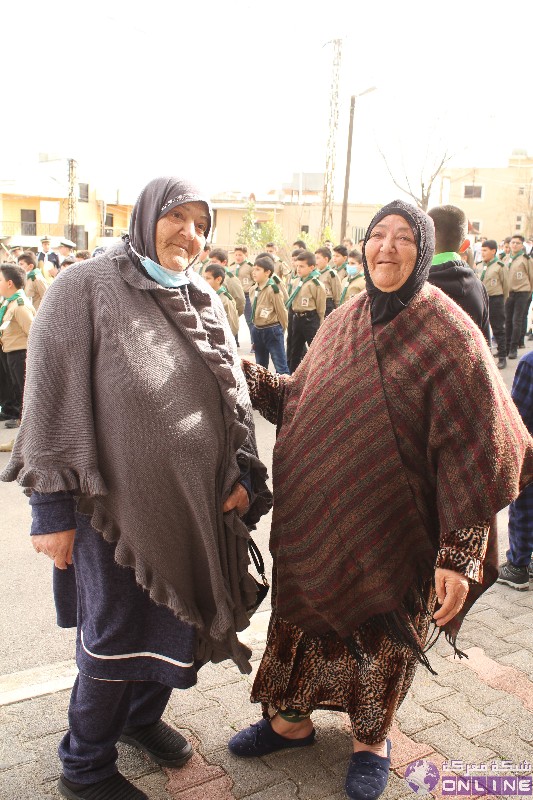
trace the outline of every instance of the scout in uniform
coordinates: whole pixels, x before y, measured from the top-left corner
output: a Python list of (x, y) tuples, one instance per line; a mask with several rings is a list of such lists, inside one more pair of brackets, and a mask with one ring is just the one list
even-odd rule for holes
[(273, 259), (275, 263), (275, 270), (274, 275), (280, 278), (281, 281), (286, 282), (291, 272), (291, 268), (283, 261), (281, 259), (277, 253), (277, 245), (273, 242), (269, 242), (266, 246), (265, 250)]
[(287, 308), (292, 309), (294, 315), (288, 348), (290, 352), (289, 367), (291, 374), (296, 370), (305, 353), (305, 344), (310, 345), (320, 326), (324, 320), (326, 307), (326, 291), (319, 279), (319, 272), (315, 269), (316, 261), (314, 254), (308, 251), (304, 251), (296, 257), (299, 280), (292, 293), (286, 303)]
[[(297, 271), (297, 256), (306, 251), (305, 249), (297, 248), (292, 251), (291, 256), (291, 268), (287, 278), (287, 295), (286, 306), (287, 304), (287, 300), (295, 289), (299, 281), (299, 277)], [(287, 339), (287, 360), (289, 364), (291, 360), (291, 351), (293, 339), (292, 332), (294, 317), (294, 310), (288, 305), (288, 312)]]
[[(239, 317), (243, 315), (245, 308), (245, 297), (241, 283), (232, 271), (228, 268), (228, 252), (220, 248), (213, 248), (210, 253), (210, 257), (211, 263), (217, 264), (224, 267), (226, 274), (225, 281), (225, 285), (235, 302)], [(238, 335), (236, 335), (237, 346), (239, 346)]]
[(348, 255), (348, 251), (346, 247), (342, 245), (339, 245), (333, 248), (333, 264), (341, 283), (347, 274)]
[[(15, 392), (15, 400), (20, 416), (22, 411), (22, 403), (24, 388), (27, 346), (29, 331), (35, 315), (35, 310), (26, 297), (24, 291), (26, 276), (25, 269), (17, 265), (4, 265), (0, 265), (0, 295), (4, 298), (0, 308), (0, 340), (3, 351), (6, 355), (6, 362)], [(6, 427), (18, 427), (20, 419), (11, 424), (6, 422)]]
[(224, 308), (232, 333), (236, 338), (239, 328), (239, 318), (234, 300), (224, 283), (226, 275), (224, 268), (217, 264), (211, 264), (205, 268), (203, 277), (207, 283), (209, 283), (220, 299)]
[(251, 311), (251, 306), (249, 294), (250, 289), (253, 284), (252, 269), (252, 264), (247, 258), (247, 247), (239, 245), (234, 247), (234, 256), (235, 260), (230, 266), (230, 270), (240, 282), (245, 298), (245, 303), (244, 314), (250, 333), (250, 337), (252, 334)]
[(211, 244), (206, 243), (203, 249), (199, 255), (199, 261), (195, 264), (194, 269), (200, 276), (203, 276), (204, 271), (206, 267), (210, 262), (210, 258)]
[(341, 305), (364, 290), (366, 286), (362, 261), (362, 256), (360, 252), (356, 250), (352, 250), (348, 255), (348, 263), (346, 267), (347, 274), (342, 283), (341, 293), (339, 305)]
[(37, 260), (32, 252), (25, 252), (18, 258), (18, 265), (24, 269), (26, 273), (26, 280), (24, 289), (26, 296), (31, 302), (36, 312), (37, 311), (48, 288), (48, 284), (44, 278), (41, 270), (37, 265)]
[(330, 249), (326, 247), (322, 247), (315, 250), (316, 266), (320, 274), (320, 280), (324, 286), (326, 291), (326, 310), (325, 315), (328, 316), (339, 304), (341, 292), (341, 283), (335, 269), (330, 266), (330, 262), (332, 253)]
[(276, 372), (280, 374), (289, 374), (284, 342), (284, 332), (287, 328), (288, 314), (279, 283), (273, 280), (274, 268), (274, 260), (268, 255), (256, 258), (252, 272), (255, 283), (249, 290), (249, 296), (251, 301), (253, 329), (253, 340), (256, 363), (267, 368), (271, 357)]
[(508, 283), (508, 270), (504, 263), (497, 256), (497, 241), (488, 239), (483, 242), (481, 249), (482, 263), (482, 270), (479, 276), (487, 291), (489, 302), (489, 316), (491, 329), (498, 346), (498, 369), (504, 369), (506, 365), (505, 308), (504, 304), (509, 294)]
[(516, 360), (518, 347), (523, 346), (527, 324), (527, 316), (533, 288), (533, 263), (526, 253), (524, 246), (524, 237), (516, 233), (511, 239), (510, 246), (510, 254), (508, 262), (508, 275), (509, 295), (505, 304), (507, 357)]

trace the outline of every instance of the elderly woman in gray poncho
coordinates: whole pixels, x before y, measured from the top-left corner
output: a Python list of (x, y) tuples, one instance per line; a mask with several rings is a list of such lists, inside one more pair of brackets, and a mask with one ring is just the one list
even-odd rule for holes
[(4, 480), (18, 480), (31, 496), (33, 547), (54, 559), (54, 586), (59, 625), (77, 625), (77, 663), (79, 670), (71, 698), (68, 730), (58, 750), (64, 767), (58, 790), (67, 798), (138, 800), (146, 796), (117, 772), (115, 745), (119, 738), (143, 750), (158, 763), (179, 767), (193, 754), (186, 740), (160, 720), (172, 690), (195, 685), (197, 670), (203, 663), (231, 658), (243, 672), (250, 672), (249, 650), (238, 641), (237, 632), (248, 625), (247, 609), (255, 599), (255, 585), (247, 572), (247, 530), (271, 507), (265, 469), (257, 457), (248, 393), (221, 304), (206, 283), (189, 267), (204, 245), (211, 223), (209, 204), (190, 183), (172, 178), (159, 178), (147, 184), (133, 210), (129, 234), (122, 245), (61, 275), (47, 293), (31, 336), (23, 422)]

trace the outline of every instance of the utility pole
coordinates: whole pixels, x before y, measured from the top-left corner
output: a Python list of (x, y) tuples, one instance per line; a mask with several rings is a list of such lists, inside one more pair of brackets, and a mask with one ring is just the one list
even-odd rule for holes
[(76, 230), (77, 208), (76, 185), (76, 161), (73, 159), (68, 159), (68, 210), (67, 219), (69, 234), (69, 239), (72, 241), (76, 241)]
[(346, 235), (348, 198), (350, 178), (352, 145), (353, 135), (354, 114), (355, 110), (356, 99), (364, 95), (376, 90), (376, 87), (370, 87), (359, 94), (351, 96), (350, 111), (348, 140), (346, 166), (344, 191), (341, 220), (340, 241), (342, 242)]
[(352, 144), (353, 134), (353, 127), (354, 115), (356, 96), (352, 94), (350, 106), (349, 128), (346, 166), (345, 179), (343, 200), (341, 220), (340, 240), (341, 244), (346, 235), (348, 198), (350, 177)]
[(338, 126), (339, 106), (339, 92), (340, 72), (342, 53), (342, 39), (336, 39), (332, 41), (334, 47), (332, 80), (330, 96), (330, 111), (328, 137), (325, 173), (324, 177), (323, 202), (320, 235), (323, 236), (326, 226), (331, 226), (333, 221), (334, 177), (335, 170), (336, 138)]

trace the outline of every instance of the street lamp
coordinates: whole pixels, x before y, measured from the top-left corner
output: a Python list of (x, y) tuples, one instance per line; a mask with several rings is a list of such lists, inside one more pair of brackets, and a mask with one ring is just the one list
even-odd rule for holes
[(351, 96), (350, 113), (348, 141), (344, 190), (341, 220), (341, 234), (340, 238), (341, 242), (346, 237), (348, 196), (350, 177), (353, 128), (354, 114), (356, 99), (376, 90), (377, 87), (372, 86), (357, 94)]

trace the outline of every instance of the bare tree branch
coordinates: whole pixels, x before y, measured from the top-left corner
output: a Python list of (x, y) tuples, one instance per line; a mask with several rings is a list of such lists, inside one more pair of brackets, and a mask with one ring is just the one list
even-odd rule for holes
[(428, 160), (429, 148), (429, 142), (426, 151), (426, 156), (419, 177), (420, 192), (416, 193), (413, 189), (409, 177), (408, 171), (405, 167), (404, 157), (402, 151), (402, 165), (405, 183), (403, 185), (397, 180), (390, 167), (386, 157), (378, 144), (378, 151), (383, 159), (388, 172), (395, 186), (410, 196), (422, 210), (426, 211), (428, 206), (429, 200), (434, 183), (440, 173), (453, 156), (446, 149), (440, 157), (432, 174), (426, 180), (424, 177)]

